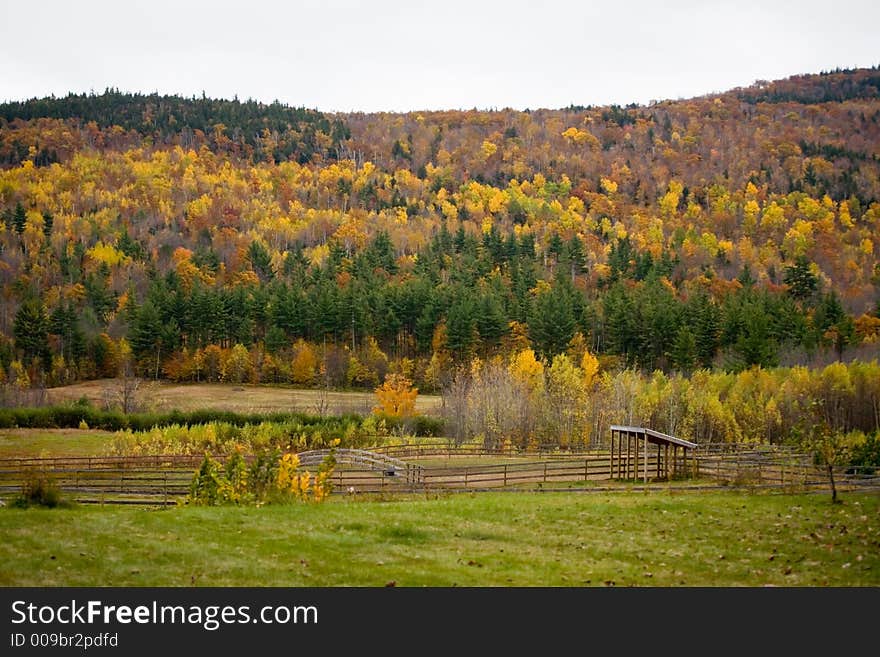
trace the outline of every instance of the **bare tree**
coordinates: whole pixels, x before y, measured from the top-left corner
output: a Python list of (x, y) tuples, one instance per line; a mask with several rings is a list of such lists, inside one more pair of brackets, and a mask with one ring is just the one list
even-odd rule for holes
[(122, 376), (114, 380), (112, 384), (105, 386), (102, 391), (103, 406), (108, 410), (117, 409), (127, 414), (141, 410), (143, 401), (141, 393), (142, 379), (134, 376)]

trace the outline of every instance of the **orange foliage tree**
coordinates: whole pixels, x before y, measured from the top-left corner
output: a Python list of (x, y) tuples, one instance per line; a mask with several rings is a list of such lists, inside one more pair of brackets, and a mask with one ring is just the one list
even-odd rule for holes
[(412, 382), (405, 376), (398, 374), (389, 374), (382, 385), (375, 390), (378, 405), (373, 409), (374, 413), (386, 415), (392, 417), (406, 418), (416, 414), (415, 404), (418, 393), (418, 389), (412, 386)]

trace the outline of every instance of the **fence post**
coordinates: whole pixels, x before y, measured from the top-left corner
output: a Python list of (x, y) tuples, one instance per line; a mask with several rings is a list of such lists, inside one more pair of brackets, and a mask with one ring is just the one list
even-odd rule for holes
[(508, 467), (506, 463), (504, 464), (503, 477), (503, 487), (507, 487), (507, 475)]
[(585, 457), (584, 474), (584, 481), (588, 481), (588, 465), (589, 459)]
[(543, 481), (545, 484), (547, 481), (547, 462), (545, 460), (544, 464), (544, 468)]

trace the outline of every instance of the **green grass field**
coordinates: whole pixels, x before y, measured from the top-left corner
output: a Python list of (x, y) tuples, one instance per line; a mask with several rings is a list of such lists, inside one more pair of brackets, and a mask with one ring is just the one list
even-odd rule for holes
[(106, 454), (113, 441), (113, 432), (94, 430), (64, 429), (0, 429), (0, 458), (13, 457), (65, 457), (94, 456)]
[(880, 495), (846, 494), (844, 504), (832, 505), (827, 495), (777, 495), (667, 492), (650, 494), (628, 493), (533, 493), (455, 494), (430, 499), (418, 496), (389, 500), (336, 498), (323, 505), (270, 506), (259, 508), (176, 508), (165, 510), (101, 507), (54, 510), (0, 509), (0, 586), (387, 586), (604, 586), (880, 586)]

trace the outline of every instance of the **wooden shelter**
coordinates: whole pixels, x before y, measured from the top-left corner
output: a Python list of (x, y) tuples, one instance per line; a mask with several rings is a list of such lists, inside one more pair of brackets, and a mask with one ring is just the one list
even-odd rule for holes
[[(689, 467), (688, 450), (693, 450), (697, 447), (695, 443), (646, 428), (611, 425), (610, 479), (633, 479), (638, 480), (641, 476), (647, 484), (649, 475), (649, 460), (653, 461), (652, 465), (657, 479), (669, 479), (670, 475), (674, 476), (691, 474), (694, 470)], [(656, 445), (656, 455), (651, 455), (649, 445)], [(670, 446), (673, 453), (670, 459)], [(679, 449), (683, 450), (679, 456)]]

